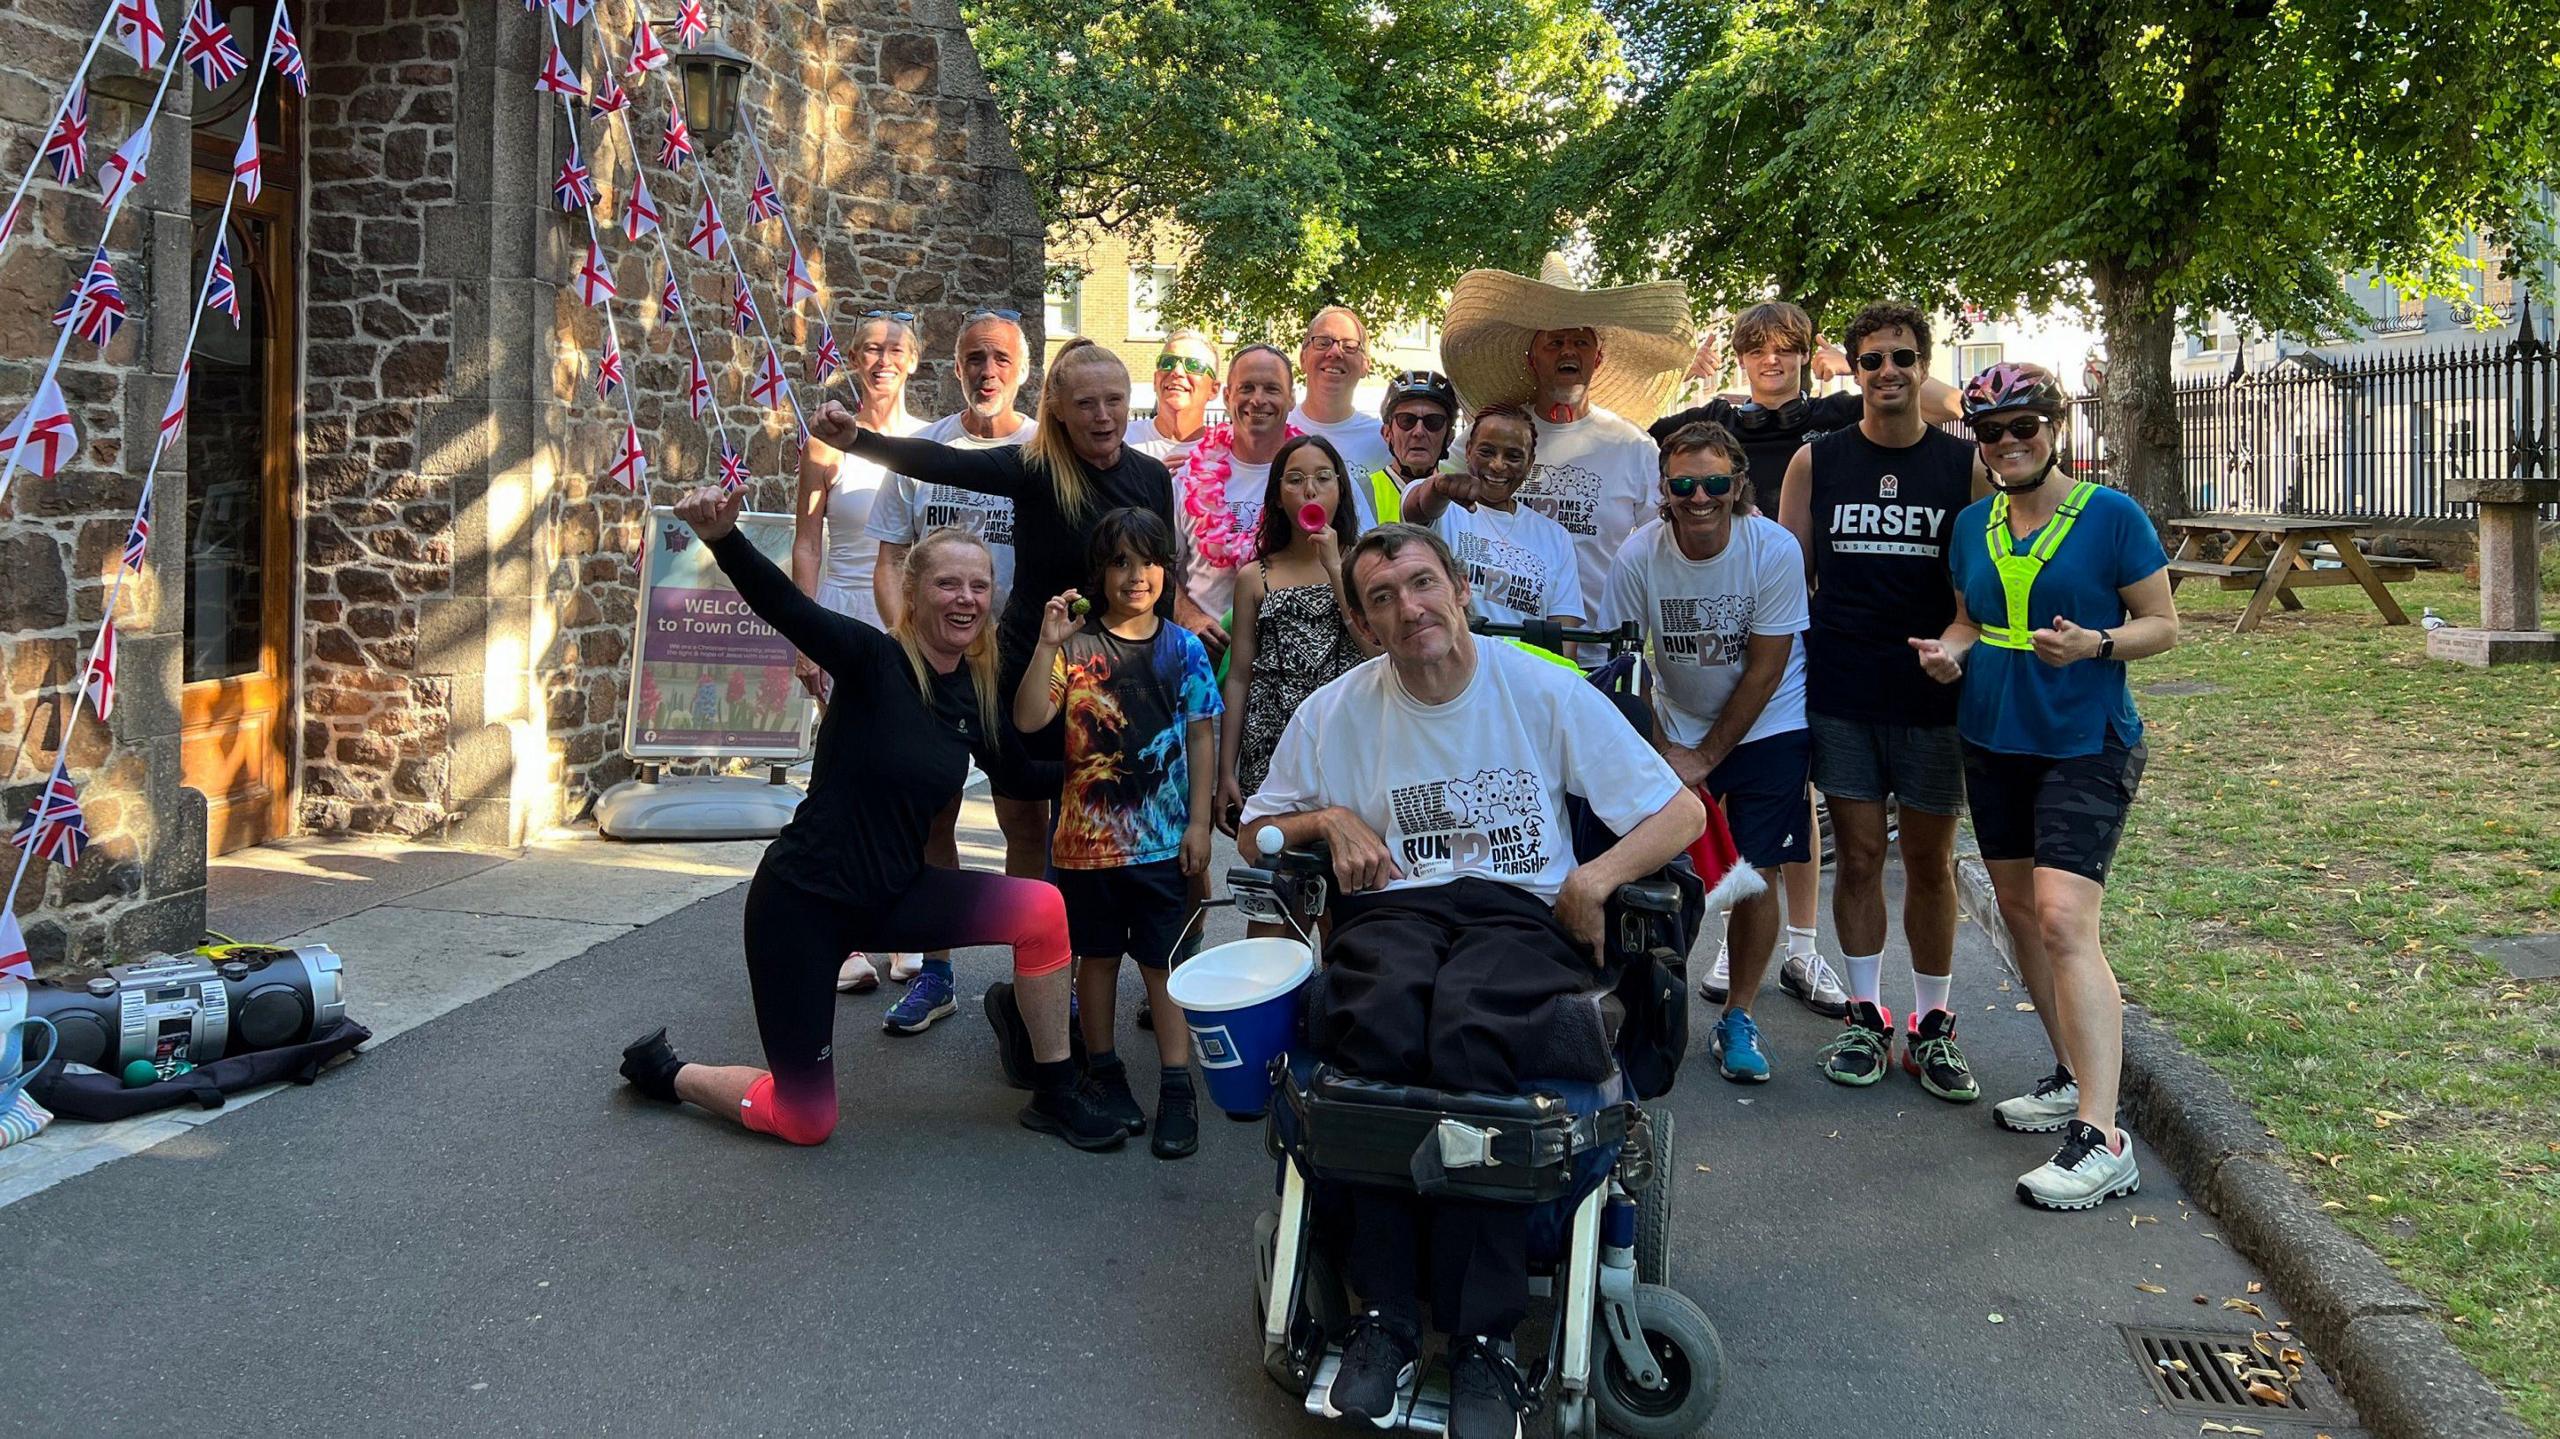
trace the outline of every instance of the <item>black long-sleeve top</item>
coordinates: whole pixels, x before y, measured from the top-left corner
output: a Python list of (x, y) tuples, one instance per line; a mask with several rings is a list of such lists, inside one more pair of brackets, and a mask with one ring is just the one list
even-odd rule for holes
[[(1010, 498), (1015, 502), (1013, 587), (999, 623), (999, 648), (1017, 664), (1035, 648), (1042, 609), (1050, 598), (1087, 580), (1087, 544), (1095, 523), (1108, 511), (1128, 506), (1157, 514), (1176, 534), (1169, 471), (1154, 458), (1124, 445), (1117, 463), (1106, 469), (1088, 467), (1092, 489), (1082, 513), (1070, 518), (1060, 507), (1055, 486), (1047, 472), (1029, 467), (1022, 447), (965, 450), (913, 438), (888, 436), (864, 429), (850, 447), (851, 453), (924, 483), (942, 484)], [(1158, 612), (1171, 615), (1172, 597), (1182, 592), (1181, 576), (1168, 574)]]
[(708, 547), (751, 610), (833, 678), (834, 688), (815, 739), (807, 796), (767, 851), (766, 861), (804, 889), (857, 906), (884, 904), (914, 883), (932, 821), (964, 787), (970, 757), (992, 774), (1011, 773), (1018, 757), (998, 736), (987, 734), (967, 664), (934, 678), (930, 705), (922, 696), (901, 644), (867, 623), (828, 610), (807, 595), (735, 529)]

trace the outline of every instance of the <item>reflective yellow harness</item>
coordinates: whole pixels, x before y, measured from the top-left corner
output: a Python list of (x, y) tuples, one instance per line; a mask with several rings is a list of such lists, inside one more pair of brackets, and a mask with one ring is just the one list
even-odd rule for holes
[(1980, 616), (1974, 617), (1981, 628), (1981, 642), (2003, 649), (2032, 650), (2034, 630), (2031, 591), (2036, 578), (2060, 548), (2098, 485), (2085, 479), (2075, 484), (2027, 552), (2018, 555), (2009, 527), (2010, 496), (2004, 493), (1994, 495), (1985, 535), (1988, 552), (2002, 586), (2008, 624), (1994, 624)]
[(1402, 485), (1388, 469), (1380, 469), (1372, 472), (1369, 478), (1374, 510), (1379, 524), (1399, 523), (1401, 518)]

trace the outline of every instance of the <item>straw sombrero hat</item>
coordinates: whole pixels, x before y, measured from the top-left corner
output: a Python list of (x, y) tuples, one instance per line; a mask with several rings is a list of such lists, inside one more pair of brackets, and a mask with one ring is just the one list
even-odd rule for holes
[(1574, 286), (1563, 255), (1549, 253), (1537, 280), (1489, 268), (1467, 272), (1453, 286), (1443, 325), (1442, 366), (1470, 410), (1494, 403), (1526, 403), (1534, 395), (1526, 357), (1531, 337), (1539, 330), (1589, 327), (1599, 332), (1606, 355), (1590, 386), (1591, 402), (1640, 427), (1655, 418), (1692, 361), (1695, 343), (1686, 288), (1675, 280), (1592, 290)]

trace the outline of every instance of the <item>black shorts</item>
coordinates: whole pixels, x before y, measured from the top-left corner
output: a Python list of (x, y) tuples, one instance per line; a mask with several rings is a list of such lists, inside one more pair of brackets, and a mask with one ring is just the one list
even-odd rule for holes
[(2147, 761), (2147, 750), (2138, 744), (2128, 749), (2110, 733), (2100, 753), (2061, 759), (1996, 752), (1966, 742), (1965, 772), (1975, 835), (1984, 860), (2032, 860), (2037, 867), (2067, 871), (2103, 885)]
[(1952, 817), (1965, 811), (1963, 744), (1955, 725), (1910, 726), (1808, 713), (1808, 727), (1813, 739), (1813, 786), (1832, 800), (1877, 803), (1894, 798), (1902, 807)]
[(1165, 969), (1190, 918), (1189, 886), (1177, 860), (1167, 860), (1095, 871), (1050, 869), (1047, 878), (1058, 888), (1065, 902), (1071, 950), (1079, 958), (1130, 958), (1148, 969)]
[(1028, 667), (1028, 654), (1000, 654), (998, 707), (1001, 743), (1008, 747), (1008, 761), (1003, 773), (989, 773), (989, 792), (995, 798), (1018, 801), (1056, 801), (1062, 793), (1064, 770), (1064, 724), (1062, 714), (1041, 730), (1027, 735), (1013, 726), (1013, 703)]
[(1737, 849), (1745, 862), (1765, 870), (1811, 859), (1810, 808), (1805, 792), (1812, 754), (1811, 732), (1799, 728), (1740, 744), (1707, 776), (1707, 790), (1721, 803)]

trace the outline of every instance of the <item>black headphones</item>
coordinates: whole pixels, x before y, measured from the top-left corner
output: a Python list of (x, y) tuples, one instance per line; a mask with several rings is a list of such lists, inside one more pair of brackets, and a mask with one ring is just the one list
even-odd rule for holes
[(1779, 407), (1769, 408), (1748, 400), (1732, 408), (1736, 428), (1745, 434), (1757, 434), (1774, 430), (1801, 429), (1808, 424), (1812, 400), (1801, 393)]

